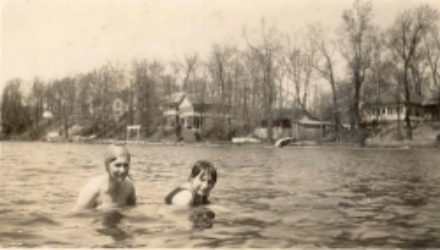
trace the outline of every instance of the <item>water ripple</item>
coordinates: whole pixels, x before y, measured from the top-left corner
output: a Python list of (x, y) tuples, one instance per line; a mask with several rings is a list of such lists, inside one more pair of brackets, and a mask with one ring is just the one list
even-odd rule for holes
[[(280, 150), (268, 147), (240, 147), (170, 146), (128, 145), (133, 156), (131, 170), (134, 179), (139, 202), (137, 208), (110, 213), (95, 213), (86, 216), (72, 217), (61, 217), (73, 205), (80, 189), (91, 177), (104, 172), (102, 156), (106, 145), (83, 144), (5, 143), (0, 176), (2, 195), (0, 203), (0, 243), (6, 247), (116, 247), (120, 248), (137, 247), (191, 248), (200, 247), (244, 248), (248, 247), (263, 248), (327, 248), (378, 247), (395, 248), (426, 247), (433, 248), (440, 247), (440, 172), (438, 168), (440, 157), (437, 149), (381, 150), (315, 147), (311, 148), (287, 147)], [(174, 187), (187, 179), (192, 163), (202, 158), (210, 160), (217, 167), (219, 178), (210, 198), (213, 203), (223, 209), (212, 209), (214, 215), (208, 212), (190, 213), (174, 221), (169, 221), (158, 215), (158, 208), (163, 202), (163, 197)], [(31, 152), (26, 156), (15, 152)]]

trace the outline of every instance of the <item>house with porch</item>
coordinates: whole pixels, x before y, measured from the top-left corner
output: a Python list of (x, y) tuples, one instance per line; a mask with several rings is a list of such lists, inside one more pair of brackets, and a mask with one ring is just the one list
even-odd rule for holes
[(440, 96), (438, 92), (430, 89), (424, 91), (413, 89), (410, 95), (410, 100), (408, 104), (405, 103), (405, 99), (403, 94), (385, 92), (381, 93), (372, 100), (365, 103), (362, 107), (362, 111), (363, 123), (366, 125), (377, 125), (395, 122), (399, 120), (404, 121), (406, 112), (409, 108), (410, 118), (411, 121), (415, 122), (423, 120), (432, 121), (436, 121), (440, 120)]
[(176, 130), (179, 125), (182, 132), (187, 131), (199, 132), (204, 129), (209, 129), (215, 126), (216, 123), (221, 119), (231, 119), (229, 113), (229, 109), (224, 105), (213, 103), (200, 96), (183, 92), (177, 92), (168, 97), (163, 104), (163, 117), (164, 115), (163, 123), (165, 130)]
[(180, 120), (180, 116), (179, 107), (182, 102), (184, 97), (185, 97), (185, 93), (183, 92), (176, 92), (165, 98), (165, 99), (162, 103), (162, 107), (161, 107), (163, 114), (163, 119), (162, 123), (166, 131), (167, 130), (174, 130), (179, 122)]

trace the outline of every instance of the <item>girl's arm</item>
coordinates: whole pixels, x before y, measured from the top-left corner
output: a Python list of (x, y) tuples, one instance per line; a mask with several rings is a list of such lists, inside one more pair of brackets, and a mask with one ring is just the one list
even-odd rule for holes
[(73, 211), (78, 211), (86, 209), (88, 209), (96, 207), (97, 203), (97, 199), (99, 192), (99, 184), (96, 182), (99, 180), (94, 179), (87, 183), (81, 191), (78, 197), (75, 205), (73, 209)]
[(187, 190), (183, 190), (179, 192), (173, 197), (172, 202), (173, 205), (186, 206), (192, 206), (193, 200), (193, 195), (191, 191)]

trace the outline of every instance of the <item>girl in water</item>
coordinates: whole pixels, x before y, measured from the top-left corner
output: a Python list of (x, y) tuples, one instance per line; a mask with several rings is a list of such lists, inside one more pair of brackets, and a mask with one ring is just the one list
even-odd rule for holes
[(107, 150), (104, 159), (106, 173), (90, 180), (85, 186), (80, 193), (73, 210), (77, 211), (94, 208), (113, 208), (127, 205), (134, 206), (136, 203), (136, 195), (134, 186), (132, 182), (126, 178), (129, 174), (130, 162), (130, 154), (125, 146), (117, 144), (111, 144)]
[(178, 187), (168, 194), (165, 198), (165, 203), (170, 205), (191, 206), (195, 206), (209, 203), (208, 199), (210, 192), (213, 188), (216, 183), (217, 179), (217, 172), (213, 165), (210, 162), (201, 160), (195, 163), (190, 174), (188, 182)]

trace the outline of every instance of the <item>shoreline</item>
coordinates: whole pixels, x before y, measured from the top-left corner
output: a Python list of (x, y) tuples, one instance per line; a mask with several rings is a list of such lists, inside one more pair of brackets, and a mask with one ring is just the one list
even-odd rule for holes
[[(130, 141), (114, 139), (103, 139), (81, 140), (58, 140), (54, 141), (36, 140), (14, 139), (7, 140), (0, 140), (0, 142), (34, 142), (57, 143), (89, 144), (105, 144), (118, 143), (132, 145), (163, 146), (217, 146), (215, 147), (224, 146), (243, 147), (247, 148), (254, 147), (271, 147), (276, 148), (275, 145), (271, 145), (266, 143), (233, 143), (229, 141), (213, 141), (191, 142), (158, 141), (141, 140), (135, 141)], [(433, 140), (413, 140), (391, 141), (387, 140), (381, 141), (368, 141), (363, 145), (357, 142), (344, 142), (340, 143), (332, 142), (321, 142), (307, 141), (291, 143), (281, 148), (290, 147), (306, 148), (311, 147), (328, 147), (335, 148), (339, 147), (344, 148), (373, 148), (378, 149), (382, 148), (386, 149), (419, 148), (433, 148), (440, 147), (440, 142)]]

